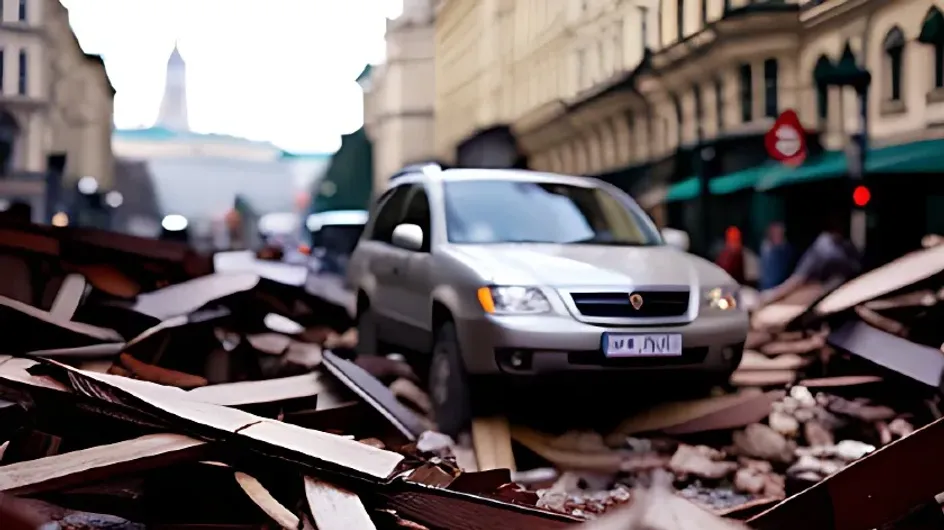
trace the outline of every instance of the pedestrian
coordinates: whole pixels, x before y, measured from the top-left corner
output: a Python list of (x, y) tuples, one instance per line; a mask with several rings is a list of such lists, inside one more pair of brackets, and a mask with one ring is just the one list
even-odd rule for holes
[(812, 284), (820, 284), (830, 288), (848, 280), (861, 273), (861, 257), (858, 251), (845, 235), (846, 223), (837, 215), (831, 215), (826, 221), (824, 229), (811, 246), (802, 256), (795, 271), (783, 283), (776, 287), (763, 292), (761, 296), (761, 304), (768, 304), (781, 300), (804, 286)]
[(723, 248), (716, 259), (716, 264), (723, 269), (740, 284), (744, 284), (746, 280), (745, 273), (744, 253), (741, 232), (737, 227), (731, 226), (725, 230), (725, 243)]
[(789, 277), (794, 258), (794, 249), (786, 239), (784, 225), (780, 222), (773, 222), (768, 227), (766, 236), (761, 246), (760, 267), (760, 281), (759, 286), (762, 291), (771, 289), (781, 284)]

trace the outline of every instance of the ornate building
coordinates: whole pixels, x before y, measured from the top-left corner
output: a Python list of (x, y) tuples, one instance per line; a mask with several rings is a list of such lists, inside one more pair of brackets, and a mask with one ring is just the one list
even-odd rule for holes
[(5, 207), (14, 201), (26, 202), (32, 206), (34, 220), (49, 220), (53, 213), (52, 209), (62, 202), (57, 191), (63, 186), (70, 187), (82, 176), (94, 176), (101, 190), (106, 190), (112, 186), (113, 159), (110, 140), (112, 125), (114, 91), (100, 57), (84, 53), (70, 27), (68, 12), (57, 0), (19, 0), (5, 2), (0, 13), (0, 207)]
[(375, 191), (384, 189), (387, 179), (395, 172), (407, 165), (434, 159), (434, 128), (433, 113), (435, 80), (433, 7), (432, 0), (404, 0), (402, 16), (387, 22), (386, 43), (387, 54), (384, 63), (369, 68), (359, 81), (364, 89), (364, 112), (365, 130), (373, 145), (373, 187)]
[[(553, 0), (442, 0), (436, 10), (437, 78), (437, 153), (465, 165), (484, 165), (463, 155), (473, 144), (489, 164), (510, 165), (510, 151), (536, 169), (600, 176), (631, 192), (660, 222), (698, 232), (692, 244), (704, 252), (727, 225), (739, 225), (754, 243), (768, 222), (785, 219), (801, 246), (819, 230), (824, 212), (849, 206), (849, 194), (845, 151), (864, 120), (855, 90), (827, 84), (830, 72), (868, 70), (872, 79), (864, 107), (870, 147), (866, 166), (875, 199), (869, 213), (870, 240), (889, 254), (905, 249), (927, 230), (944, 230), (942, 180), (930, 177), (944, 170), (944, 97), (944, 26), (941, 0), (591, 0), (560, 2)], [(762, 138), (782, 110), (796, 109), (807, 132), (810, 154), (801, 168), (783, 168), (769, 161)], [(918, 206), (903, 214), (897, 206), (906, 200)], [(908, 186), (880, 175), (907, 176)]]

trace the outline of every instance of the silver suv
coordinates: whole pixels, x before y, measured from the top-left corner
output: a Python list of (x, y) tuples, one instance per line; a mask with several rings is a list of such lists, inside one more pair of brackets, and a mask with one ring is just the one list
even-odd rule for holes
[(371, 355), (388, 346), (430, 355), (429, 386), (439, 427), (454, 435), (470, 422), (470, 384), (483, 376), (503, 374), (529, 376), (553, 373), (592, 376), (671, 370), (712, 382), (725, 379), (739, 364), (748, 328), (748, 315), (739, 307), (737, 282), (716, 265), (665, 244), (654, 224), (632, 199), (613, 186), (595, 179), (516, 170), (448, 169), (432, 166), (397, 177), (379, 199), (349, 263), (348, 282), (356, 289), (360, 350)]

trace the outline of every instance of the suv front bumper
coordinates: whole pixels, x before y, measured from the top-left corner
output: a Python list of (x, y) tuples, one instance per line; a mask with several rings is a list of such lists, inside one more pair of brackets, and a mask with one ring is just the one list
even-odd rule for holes
[[(728, 313), (701, 315), (690, 323), (679, 325), (623, 327), (587, 324), (565, 316), (548, 315), (536, 316), (488, 316), (456, 322), (463, 356), (469, 373), (478, 375), (504, 373), (524, 375), (570, 371), (673, 370), (706, 371), (722, 371), (730, 368), (731, 359), (741, 354), (749, 326), (748, 315), (741, 310)], [(678, 357), (605, 359), (602, 352), (602, 334), (607, 331), (617, 333), (682, 333), (683, 355)], [(523, 367), (515, 367), (510, 361), (512, 355), (528, 358)]]

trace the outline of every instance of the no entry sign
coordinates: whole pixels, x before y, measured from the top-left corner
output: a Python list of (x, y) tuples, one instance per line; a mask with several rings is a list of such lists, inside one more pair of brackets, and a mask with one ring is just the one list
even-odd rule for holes
[(765, 144), (767, 151), (771, 157), (787, 165), (796, 166), (802, 164), (806, 157), (807, 151), (805, 135), (796, 112), (792, 110), (785, 110), (777, 119), (772, 127), (765, 135)]

